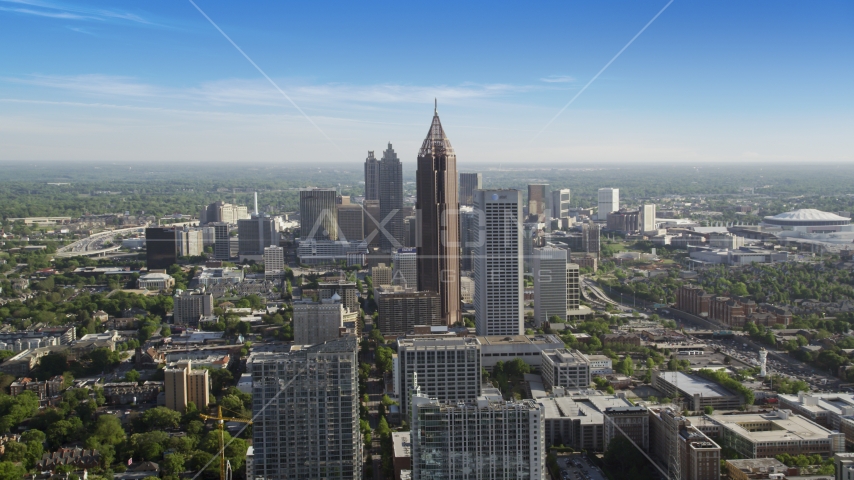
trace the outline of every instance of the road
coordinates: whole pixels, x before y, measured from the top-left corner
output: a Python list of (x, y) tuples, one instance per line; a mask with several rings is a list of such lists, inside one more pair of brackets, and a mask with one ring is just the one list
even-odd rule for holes
[(144, 229), (148, 224), (142, 226), (105, 231), (96, 233), (71, 244), (62, 247), (57, 250), (56, 257), (69, 257), (85, 255), (96, 255), (118, 250), (120, 246), (115, 246), (105, 247), (105, 244), (112, 243), (117, 235), (128, 233), (137, 232)]

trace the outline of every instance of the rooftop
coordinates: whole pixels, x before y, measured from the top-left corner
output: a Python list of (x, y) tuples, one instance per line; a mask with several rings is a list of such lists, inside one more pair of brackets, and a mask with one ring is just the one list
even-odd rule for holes
[(800, 209), (792, 211), (786, 212), (777, 215), (764, 217), (767, 219), (771, 219), (781, 221), (788, 221), (792, 222), (805, 221), (850, 221), (850, 219), (835, 214), (814, 209)]
[(411, 457), (411, 436), (410, 432), (392, 432), (393, 450), (393, 456), (396, 458), (407, 457)]
[(746, 438), (756, 441), (772, 442), (791, 441), (818, 440), (827, 438), (834, 433), (800, 416), (791, 414), (786, 410), (779, 410), (772, 413), (757, 413), (726, 415), (712, 414), (705, 417)]
[(734, 396), (734, 394), (715, 383), (698, 376), (690, 375), (680, 372), (660, 372), (660, 377), (686, 394), (691, 396), (699, 394), (704, 397), (725, 397)]

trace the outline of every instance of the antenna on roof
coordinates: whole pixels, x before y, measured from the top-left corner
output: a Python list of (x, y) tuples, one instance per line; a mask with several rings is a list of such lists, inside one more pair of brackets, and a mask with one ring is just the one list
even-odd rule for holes
[(434, 115), (437, 115), (437, 100), (434, 96)]

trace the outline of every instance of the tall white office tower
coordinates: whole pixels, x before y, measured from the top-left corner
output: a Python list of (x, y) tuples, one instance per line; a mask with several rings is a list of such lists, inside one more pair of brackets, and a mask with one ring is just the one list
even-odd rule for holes
[(393, 259), (392, 284), (403, 286), (407, 288), (417, 289), (417, 249), (413, 248), (398, 249), (394, 254)]
[(359, 404), (357, 342), (356, 337), (347, 337), (308, 347), (293, 348), (288, 352), (255, 353), (252, 357), (253, 421), (253, 480), (319, 479), (355, 480), (362, 478), (363, 442), (359, 425)]
[(619, 188), (600, 188), (598, 191), (598, 208), (597, 219), (601, 221), (607, 220), (607, 216), (608, 214), (619, 210)]
[(641, 211), (641, 232), (647, 232), (652, 231), (656, 229), (656, 204), (643, 204)]
[(519, 190), (505, 189), (507, 190), (476, 190), (475, 195), (475, 211), (480, 213), (481, 217), (478, 223), (478, 238), (475, 250), (474, 267), (475, 293), (474, 298), (476, 329), (478, 335), (519, 335), (524, 333), (523, 287), (522, 194)]
[(569, 217), (570, 199), (570, 189), (559, 189), (551, 191), (551, 217), (554, 219), (559, 219)]
[(534, 296), (535, 313), (533, 318), (538, 326), (555, 316), (559, 317), (562, 321), (566, 321), (567, 313), (567, 250), (549, 247), (535, 248), (533, 256)]

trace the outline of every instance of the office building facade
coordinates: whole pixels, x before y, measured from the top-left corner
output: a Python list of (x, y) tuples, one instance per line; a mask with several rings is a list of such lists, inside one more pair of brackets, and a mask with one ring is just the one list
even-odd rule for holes
[(481, 218), (479, 212), (474, 211), (474, 208), (470, 206), (460, 206), (460, 229), (461, 251), (461, 271), (473, 271), (474, 256), (477, 243), (478, 233), (478, 223)]
[(448, 326), (460, 321), (460, 257), (459, 210), (456, 159), (456, 155), (442, 127), (437, 111), (435, 111), (429, 132), (418, 153), (416, 177), (417, 194), (416, 209), (421, 218), (417, 222), (420, 230), (418, 250), (418, 290), (438, 292), (441, 299), (442, 318)]
[(478, 245), (475, 250), (474, 267), (475, 292), (474, 296), (475, 320), (478, 335), (519, 335), (524, 332), (523, 289), (523, 278), (522, 216), (521, 193), (516, 190), (478, 190), (475, 195), (475, 209), (483, 212), (483, 220), (478, 226)]
[(601, 221), (606, 221), (609, 213), (619, 210), (619, 189), (615, 188), (600, 188), (598, 191), (598, 208), (597, 219)]
[(344, 324), (345, 309), (339, 296), (335, 295), (331, 298), (317, 303), (309, 301), (297, 302), (293, 303), (293, 317), (294, 345), (313, 345), (337, 339), (340, 335), (340, 331)]
[(201, 256), (204, 251), (204, 233), (202, 229), (185, 227), (175, 229), (176, 254), (180, 257)]
[(570, 201), (570, 189), (559, 189), (551, 191), (551, 215), (553, 219), (561, 219), (569, 217)]
[(207, 225), (213, 228), (214, 234), (214, 258), (218, 260), (229, 260), (231, 257), (231, 244), (229, 224), (222, 222), (213, 223)]
[(337, 214), (338, 195), (336, 190), (331, 188), (300, 189), (300, 239), (333, 240), (338, 240)]
[(341, 240), (352, 241), (359, 241), (364, 240), (365, 236), (364, 231), (364, 214), (362, 206), (358, 204), (348, 203), (342, 203), (337, 206), (337, 218), (339, 230), (339, 236)]
[(145, 228), (146, 250), (146, 266), (149, 270), (154, 269), (165, 269), (177, 262), (178, 254), (176, 240), (176, 230), (173, 228), (153, 227)]
[(577, 350), (569, 350), (564, 349), (545, 350), (541, 351), (542, 362), (541, 369), (544, 386), (548, 389), (559, 387), (575, 389), (587, 389), (591, 384), (590, 361), (587, 356)]
[(393, 265), (392, 284), (414, 289), (417, 288), (417, 250), (413, 248), (399, 249), (393, 256)]
[(430, 338), (414, 337), (398, 339), (397, 345), (398, 357), (394, 377), (398, 384), (395, 390), (401, 401), (401, 413), (409, 412), (408, 393), (418, 385), (422, 393), (445, 403), (472, 402), (481, 394), (481, 354), (479, 340), (470, 337)]
[(412, 477), (418, 479), (449, 479), (485, 480), (500, 479), (538, 480), (550, 478), (545, 471), (544, 408), (533, 400), (506, 401), (497, 396), (483, 396), (468, 404), (447, 404), (424, 395), (414, 395), (412, 401), (411, 429)]
[(379, 225), (382, 221), (381, 216), (379, 200), (365, 200), (363, 205), (364, 227), (365, 239), (369, 246), (374, 247), (380, 247), (380, 236)]
[(233, 225), (237, 224), (238, 220), (249, 218), (248, 207), (241, 205), (234, 205), (221, 201), (217, 201), (202, 209), (199, 216), (199, 224), (204, 225), (210, 223), (225, 223)]
[(568, 289), (567, 250), (549, 247), (534, 249), (533, 258), (534, 298), (534, 320), (537, 325), (541, 325), (545, 322), (549, 322), (552, 317), (557, 316), (562, 321), (566, 321), (568, 303), (567, 299)]
[(285, 279), (285, 271), (284, 250), (282, 247), (274, 246), (265, 247), (263, 257), (265, 273), (265, 280), (269, 281), (280, 282)]
[(438, 294), (434, 292), (419, 292), (398, 286), (375, 287), (375, 299), (377, 303), (379, 315), (378, 320), (379, 331), (386, 335), (402, 335), (412, 332), (416, 325), (437, 326), (442, 324), (439, 305), (440, 301)]
[(641, 226), (641, 230), (644, 232), (648, 232), (655, 231), (657, 227), (656, 220), (656, 204), (644, 204), (641, 208), (641, 216), (640, 220)]
[(547, 206), (546, 202), (548, 197), (549, 185), (547, 184), (528, 184), (528, 215), (540, 219), (544, 216)]
[(369, 151), (364, 165), (365, 187), (365, 201), (379, 201), (379, 193), (380, 173), (379, 162), (375, 156), (374, 151)]
[(383, 228), (386, 232), (380, 232), (380, 247), (382, 252), (391, 252), (399, 248), (403, 247), (404, 235), (403, 221), (404, 217), (403, 208), (403, 190), (402, 165), (390, 142), (387, 149), (383, 152), (383, 156), (379, 163), (380, 177), (379, 190), (380, 212), (380, 221), (385, 223)]
[(304, 348), (292, 348), (290, 352), (258, 354), (252, 356), (253, 419), (253, 479), (277, 480), (300, 479), (356, 480), (362, 478), (363, 442), (359, 425), (359, 406), (357, 340), (353, 336)]
[(182, 291), (173, 296), (173, 323), (180, 325), (186, 325), (197, 324), (201, 317), (207, 317), (213, 315), (213, 294), (188, 291)]
[(262, 259), (266, 247), (279, 245), (279, 234), (277, 230), (275, 221), (269, 216), (265, 215), (253, 214), (250, 219), (246, 219), (238, 220), (238, 252), (240, 256), (257, 257), (258, 260)]
[(459, 186), (460, 190), (459, 195), (459, 202), (461, 206), (473, 206), (473, 199), (474, 191), (477, 190), (482, 189), (482, 173), (459, 173)]

